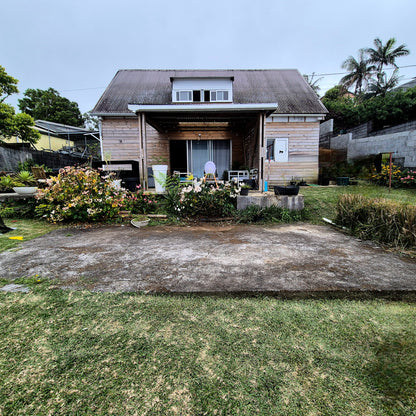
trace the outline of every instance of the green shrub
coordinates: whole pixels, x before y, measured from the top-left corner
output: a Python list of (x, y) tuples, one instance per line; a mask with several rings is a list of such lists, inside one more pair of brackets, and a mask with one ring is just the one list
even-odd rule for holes
[(347, 194), (339, 196), (337, 207), (337, 212), (336, 223), (350, 229), (353, 234), (363, 239), (374, 240), (388, 245), (405, 248), (409, 248), (416, 247), (416, 206), (412, 205), (404, 204), (389, 200), (383, 199), (367, 198), (361, 195), (356, 195)]
[(14, 182), (13, 178), (11, 176), (7, 175), (5, 176), (0, 176), (0, 192), (6, 192), (4, 193), (13, 192)]
[[(383, 163), (380, 172), (373, 172), (370, 178), (372, 182), (376, 183), (378, 185), (385, 186), (389, 186), (390, 168), (389, 163)], [(401, 178), (407, 175), (407, 170), (404, 170), (400, 167), (392, 164), (391, 173), (391, 185), (396, 188), (400, 187), (402, 184)]]
[(232, 183), (219, 184), (217, 188), (213, 183), (202, 183), (196, 182), (182, 185), (172, 180), (168, 182), (166, 197), (166, 208), (169, 214), (182, 218), (209, 217), (225, 217), (234, 215), (236, 206), (237, 187)]
[(120, 210), (124, 209), (124, 203), (127, 193), (127, 191), (114, 187), (111, 176), (105, 178), (101, 178), (99, 172), (93, 169), (89, 168), (66, 167), (60, 171), (57, 177), (53, 177), (47, 180), (48, 187), (39, 191), (37, 197), (39, 204), (36, 210), (43, 217), (52, 222), (77, 221), (105, 221), (117, 217)]
[(38, 216), (36, 212), (37, 201), (33, 198), (29, 198), (25, 200), (20, 200), (8, 199), (1, 203), (0, 212), (0, 216), (7, 218), (19, 218), (32, 219)]
[(237, 212), (235, 216), (237, 224), (238, 223), (286, 223), (300, 221), (306, 218), (306, 214), (304, 211), (294, 211), (275, 206), (265, 207), (260, 207), (255, 205), (251, 205), (245, 209)]
[(125, 210), (131, 211), (132, 214), (149, 214), (154, 212), (157, 208), (159, 202), (157, 194), (145, 194), (140, 185), (138, 184), (136, 192), (127, 192), (124, 201), (123, 205)]

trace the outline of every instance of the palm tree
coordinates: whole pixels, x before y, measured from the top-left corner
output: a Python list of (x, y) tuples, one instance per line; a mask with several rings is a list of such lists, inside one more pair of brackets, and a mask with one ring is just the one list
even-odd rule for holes
[(375, 48), (368, 48), (365, 50), (370, 56), (369, 62), (377, 65), (377, 71), (380, 75), (383, 71), (383, 66), (392, 65), (397, 69), (398, 68), (395, 61), (398, 57), (409, 55), (410, 51), (407, 49), (405, 44), (400, 45), (395, 47), (396, 42), (396, 38), (390, 38), (384, 46), (382, 42), (379, 38), (374, 39), (374, 44)]
[(399, 80), (398, 69), (396, 68), (393, 72), (389, 79), (385, 72), (379, 73), (377, 79), (378, 80), (371, 80), (368, 89), (369, 96), (376, 96), (378, 95), (385, 96), (387, 92), (391, 90), (398, 84)]
[(363, 49), (359, 49), (359, 60), (355, 59), (353, 56), (349, 56), (342, 65), (342, 68), (350, 72), (340, 80), (340, 84), (342, 84), (345, 88), (349, 88), (355, 84), (355, 94), (361, 94), (363, 86), (367, 86), (368, 83), (375, 69), (375, 65), (370, 65), (366, 55), (366, 51)]
[(324, 78), (320, 77), (322, 78), (313, 79), (315, 78), (315, 73), (313, 72), (311, 76), (307, 75), (303, 75), (303, 76), (305, 80), (318, 96), (319, 96), (318, 93), (320, 89), (319, 85), (317, 84)]

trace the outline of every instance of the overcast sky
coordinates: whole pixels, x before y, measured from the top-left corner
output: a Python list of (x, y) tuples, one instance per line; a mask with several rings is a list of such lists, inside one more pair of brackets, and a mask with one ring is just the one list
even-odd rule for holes
[[(3, 1), (1, 7), (0, 63), (8, 73), (19, 80), (20, 95), (9, 99), (9, 103), (17, 107), (17, 100), (27, 88), (56, 89), (63, 96), (77, 102), (82, 113), (92, 109), (118, 69), (269, 69), (296, 68), (303, 74), (329, 74), (342, 72), (341, 64), (350, 55), (357, 56), (358, 49), (373, 46), (373, 41), (377, 36), (384, 42), (394, 36), (400, 44), (405, 43), (411, 52), (410, 56), (398, 59), (403, 83), (416, 76), (416, 30), (415, 26), (416, 0), (274, 0), (116, 0), (15, 0)], [(320, 81), (321, 93), (336, 84), (343, 75), (327, 75)]]

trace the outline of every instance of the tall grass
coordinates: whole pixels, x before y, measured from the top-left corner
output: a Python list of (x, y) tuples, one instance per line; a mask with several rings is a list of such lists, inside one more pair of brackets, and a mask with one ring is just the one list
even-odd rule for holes
[(392, 246), (404, 248), (411, 248), (416, 247), (416, 206), (402, 203), (382, 198), (370, 198), (357, 194), (347, 194), (339, 196), (337, 206), (337, 213), (336, 222), (350, 229), (356, 235), (363, 239), (368, 239), (377, 241)]

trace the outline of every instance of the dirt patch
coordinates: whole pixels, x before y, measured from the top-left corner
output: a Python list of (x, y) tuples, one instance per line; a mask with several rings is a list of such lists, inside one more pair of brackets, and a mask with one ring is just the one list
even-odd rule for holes
[(37, 275), (58, 280), (62, 286), (102, 291), (136, 291), (186, 293), (258, 293), (332, 291), (416, 291), (416, 261), (401, 258), (370, 243), (363, 242), (327, 227), (304, 224), (277, 226), (248, 226), (205, 224), (193, 227), (148, 227), (141, 229), (130, 227), (105, 227), (89, 229), (74, 229), (58, 230), (37, 239), (23, 243), (19, 251), (0, 253), (0, 277), (9, 279)]

